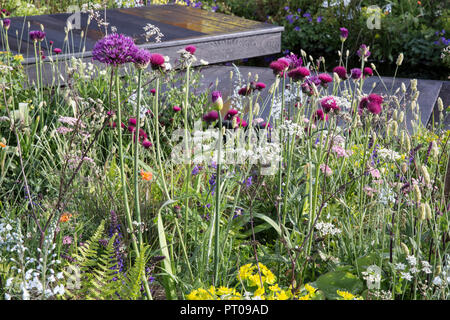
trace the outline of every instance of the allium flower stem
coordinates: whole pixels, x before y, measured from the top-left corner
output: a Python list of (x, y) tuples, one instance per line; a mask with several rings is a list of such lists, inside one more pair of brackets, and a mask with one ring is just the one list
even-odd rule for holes
[(123, 143), (122, 134), (122, 129), (120, 125), (122, 122), (121, 110), (120, 101), (120, 88), (119, 71), (116, 66), (114, 69), (116, 93), (117, 105), (116, 103), (117, 111), (117, 117), (119, 125), (118, 124), (117, 128), (119, 135), (119, 150), (120, 170), (121, 180), (125, 210), (128, 226), (131, 235), (132, 243), (133, 248), (139, 257), (139, 252), (135, 236), (133, 230), (133, 226), (131, 213), (128, 201), (127, 191), (126, 180), (124, 169)]
[[(140, 227), (141, 224), (141, 219), (139, 197), (139, 182), (138, 175), (139, 167), (138, 163), (139, 159), (139, 144), (140, 146), (139, 139), (140, 121), (141, 91), (141, 87), (142, 69), (137, 67), (138, 75), (137, 102), (136, 111), (136, 124), (134, 146), (135, 146), (134, 153), (134, 177), (135, 205), (136, 219)], [(138, 228), (138, 234), (139, 246), (143, 243), (141, 228)]]
[(156, 89), (154, 99), (154, 114), (156, 142), (156, 150), (159, 170), (163, 185), (164, 191), (166, 195), (167, 199), (171, 199), (167, 186), (165, 179), (164, 170), (162, 165), (161, 154), (160, 142), (159, 123), (159, 97), (160, 81), (160, 77), (156, 77)]
[(213, 282), (214, 286), (218, 286), (219, 268), (219, 258), (220, 226), (220, 208), (221, 200), (220, 196), (221, 176), (221, 165), (222, 131), (222, 116), (220, 112), (218, 113), (219, 119), (219, 123), (218, 150), (218, 154), (216, 168), (216, 185), (215, 202), (214, 231), (215, 235), (214, 256), (214, 280)]

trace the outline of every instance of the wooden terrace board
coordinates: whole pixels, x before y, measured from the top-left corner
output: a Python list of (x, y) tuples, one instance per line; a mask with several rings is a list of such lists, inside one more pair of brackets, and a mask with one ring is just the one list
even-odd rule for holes
[[(281, 33), (285, 28), (265, 23), (253, 21), (246, 19), (184, 6), (174, 5), (152, 5), (145, 7), (106, 10), (106, 20), (110, 26), (116, 27), (118, 32), (132, 37), (139, 46), (169, 56), (173, 62), (179, 55), (177, 51), (191, 44), (198, 48), (196, 55), (199, 61), (203, 59), (211, 63), (216, 63), (272, 54), (281, 52)], [(53, 48), (62, 48), (64, 54), (59, 55), (59, 59), (82, 56), (85, 60), (91, 60), (91, 52), (96, 42), (104, 36), (105, 32), (104, 27), (98, 27), (96, 21), (92, 20), (88, 26), (88, 13), (80, 13), (81, 28), (73, 31), (69, 34), (70, 54), (64, 42), (66, 22), (71, 15), (70, 13), (11, 18), (11, 25), (9, 31), (9, 43), (13, 52), (23, 54), (26, 64), (35, 64), (33, 43), (29, 40), (28, 32), (32, 30), (39, 30), (42, 23), (47, 38), (41, 44), (47, 56), (52, 53), (47, 52), (50, 48), (49, 41), (54, 41)], [(154, 37), (147, 42), (145, 38), (143, 27), (150, 23), (159, 28), (163, 36), (160, 43), (155, 43)], [(105, 11), (98, 11), (101, 17), (105, 18)], [(81, 41), (81, 31), (85, 33), (85, 40)], [(112, 32), (110, 27), (107, 32)]]

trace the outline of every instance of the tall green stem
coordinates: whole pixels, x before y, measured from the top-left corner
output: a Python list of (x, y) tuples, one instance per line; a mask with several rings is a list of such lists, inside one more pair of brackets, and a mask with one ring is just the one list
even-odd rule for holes
[(221, 159), (222, 137), (222, 117), (220, 111), (218, 112), (219, 124), (218, 147), (218, 154), (216, 168), (216, 192), (215, 196), (216, 200), (214, 221), (215, 225), (214, 229), (215, 233), (215, 241), (214, 270), (214, 285), (216, 286), (218, 285), (219, 265), (219, 253), (220, 217), (220, 197), (221, 175)]
[(138, 236), (139, 244), (142, 244), (143, 240), (142, 238), (141, 223), (141, 219), (139, 199), (139, 186), (138, 173), (139, 167), (138, 163), (139, 159), (139, 141), (140, 119), (141, 93), (141, 85), (142, 69), (138, 67), (138, 87), (137, 96), (136, 119), (136, 125), (134, 139), (135, 148), (134, 151), (134, 175), (135, 207), (136, 217), (138, 224)]

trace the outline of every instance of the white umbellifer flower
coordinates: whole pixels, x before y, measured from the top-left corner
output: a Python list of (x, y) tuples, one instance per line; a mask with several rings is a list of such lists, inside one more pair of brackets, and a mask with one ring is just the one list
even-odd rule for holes
[(399, 270), (404, 270), (406, 267), (406, 265), (402, 263), (397, 263), (395, 266), (396, 269)]
[(417, 260), (416, 257), (415, 257), (411, 255), (409, 256), (407, 256), (406, 259), (411, 266), (415, 266), (417, 264)]
[(378, 156), (384, 159), (385, 160), (397, 160), (401, 158), (401, 156), (395, 151), (389, 149), (383, 148), (379, 149), (377, 151)]
[(322, 222), (318, 222), (315, 227), (319, 232), (320, 236), (325, 236), (329, 234), (332, 235), (340, 234), (341, 232), (341, 230), (337, 228), (331, 223)]
[(442, 285), (442, 279), (438, 276), (436, 276), (433, 280), (433, 282), (432, 280), (433, 285), (440, 286)]
[(417, 268), (415, 267), (411, 267), (409, 271), (413, 274), (420, 272), (421, 271)]
[(408, 272), (401, 272), (401, 274), (402, 278), (408, 281), (411, 281), (412, 279), (412, 275)]
[(63, 272), (60, 272), (56, 274), (56, 278), (59, 279), (63, 279)]

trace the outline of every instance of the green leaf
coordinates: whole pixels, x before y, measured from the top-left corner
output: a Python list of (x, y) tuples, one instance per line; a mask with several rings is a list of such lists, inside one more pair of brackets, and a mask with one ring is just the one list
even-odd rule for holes
[(339, 297), (337, 290), (347, 291), (355, 295), (360, 293), (363, 288), (363, 282), (357, 277), (350, 272), (340, 271), (331, 271), (320, 276), (316, 281), (318, 288), (323, 291), (327, 299), (333, 300), (337, 300)]

